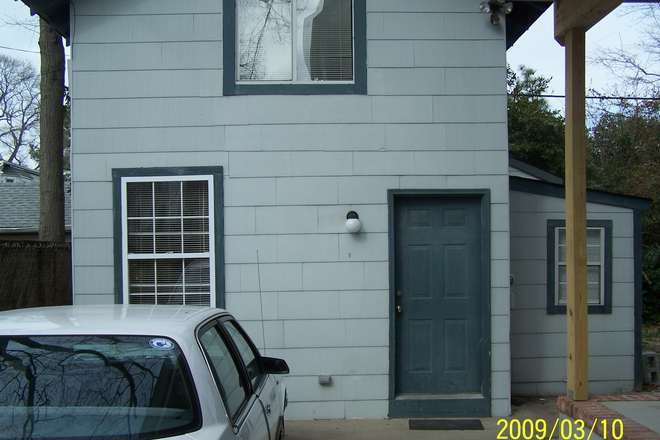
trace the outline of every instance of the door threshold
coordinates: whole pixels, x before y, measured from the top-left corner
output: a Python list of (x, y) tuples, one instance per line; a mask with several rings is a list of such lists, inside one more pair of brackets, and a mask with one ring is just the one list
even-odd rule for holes
[(483, 395), (479, 393), (468, 393), (446, 394), (419, 394), (403, 393), (396, 395), (395, 399), (400, 400), (435, 400), (476, 399), (484, 399)]

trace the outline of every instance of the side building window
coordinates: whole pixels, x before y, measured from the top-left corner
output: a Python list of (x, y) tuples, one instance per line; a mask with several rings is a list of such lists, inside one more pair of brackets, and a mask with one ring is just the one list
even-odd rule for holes
[(115, 282), (116, 302), (128, 304), (156, 304), (193, 305), (223, 307), (223, 278), (218, 279), (222, 266), (222, 206), (221, 167), (210, 168), (172, 169), (162, 168), (113, 170), (113, 177), (115, 208)]
[[(587, 224), (587, 270), (588, 312), (595, 314), (609, 314), (612, 310), (612, 220), (589, 220)], [(548, 220), (547, 226), (548, 236), (547, 242), (548, 248), (547, 291), (547, 314), (566, 314), (567, 292), (566, 226), (564, 220)]]
[(366, 0), (225, 0), (224, 5), (224, 91), (225, 95), (254, 94), (366, 93)]

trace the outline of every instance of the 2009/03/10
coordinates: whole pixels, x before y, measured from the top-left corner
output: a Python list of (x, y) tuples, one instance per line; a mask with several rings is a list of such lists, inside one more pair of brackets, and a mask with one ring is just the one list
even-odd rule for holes
[[(497, 423), (498, 426), (503, 425), (497, 437), (498, 440), (518, 440), (521, 438), (528, 440), (535, 438), (539, 440), (547, 439), (551, 439), (555, 432), (561, 420), (557, 419), (550, 435), (546, 438), (547, 430), (547, 425), (544, 419), (535, 420), (535, 422), (530, 419), (525, 419), (522, 423), (516, 419), (509, 420), (505, 419), (500, 419)], [(581, 420), (574, 420), (565, 419), (561, 421), (559, 436), (560, 439), (573, 439), (580, 440), (584, 439), (589, 440), (597, 423), (603, 424), (603, 439), (608, 440), (608, 420), (601, 420), (600, 422), (596, 419), (587, 436), (585, 429), (585, 423)], [(619, 419), (615, 419), (611, 424), (611, 437), (615, 440), (620, 440), (623, 436), (623, 422)]]

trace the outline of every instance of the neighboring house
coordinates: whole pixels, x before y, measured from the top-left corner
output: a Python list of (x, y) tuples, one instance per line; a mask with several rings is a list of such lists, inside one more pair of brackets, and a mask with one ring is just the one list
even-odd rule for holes
[[(264, 353), (288, 360), (289, 416), (293, 419), (470, 416), (509, 415), (513, 374), (526, 348), (511, 346), (511, 327), (526, 316), (511, 315), (510, 293), (511, 253), (509, 173), (507, 133), (506, 50), (549, 4), (517, 2), (505, 26), (492, 26), (489, 16), (479, 13), (479, 1), (310, 0), (306, 1), (22, 0), (67, 36), (72, 46), (69, 66), (72, 120), (72, 152), (74, 303), (79, 304), (123, 303), (202, 304), (230, 309), (240, 319)], [(363, 224), (359, 232), (349, 234), (344, 223), (352, 210)], [(559, 364), (540, 351), (542, 369), (562, 369)], [(558, 318), (537, 313), (538, 324)], [(331, 376), (330, 384), (321, 384), (320, 376)]]
[[(566, 391), (566, 275), (565, 192), (562, 179), (515, 159), (510, 158), (510, 203), (512, 291), (511, 334), (512, 390), (513, 395), (530, 396), (563, 395)], [(642, 386), (643, 372), (641, 341), (642, 286), (641, 257), (641, 212), (650, 209), (650, 201), (646, 199), (587, 190), (587, 229), (590, 394), (616, 394)]]
[(26, 184), (36, 183), (38, 188), (39, 180), (39, 172), (17, 164), (5, 161), (0, 159), (0, 184), (5, 183), (28, 183)]
[[(33, 241), (38, 240), (39, 230), (39, 218), (40, 196), (39, 173), (32, 170), (28, 170), (35, 183), (28, 180), (21, 180), (17, 177), (13, 183), (0, 182), (0, 199), (2, 206), (0, 210), (0, 241)], [(65, 233), (66, 241), (71, 241), (71, 199), (69, 191), (65, 191)], [(11, 164), (12, 169), (16, 166)], [(5, 166), (4, 170), (10, 167)]]

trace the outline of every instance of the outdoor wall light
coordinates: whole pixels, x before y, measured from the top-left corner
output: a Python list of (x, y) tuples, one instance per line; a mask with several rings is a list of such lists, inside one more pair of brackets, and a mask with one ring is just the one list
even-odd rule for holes
[(354, 211), (349, 211), (346, 217), (346, 221), (345, 226), (348, 232), (355, 233), (359, 231), (361, 227), (361, 223), (358, 214)]
[(479, 8), (482, 13), (488, 13), (492, 14), (490, 19), (491, 23), (496, 26), (499, 25), (501, 19), (499, 14), (500, 12), (506, 15), (512, 11), (513, 7), (513, 2), (505, 2), (501, 0), (488, 0), (480, 2)]

